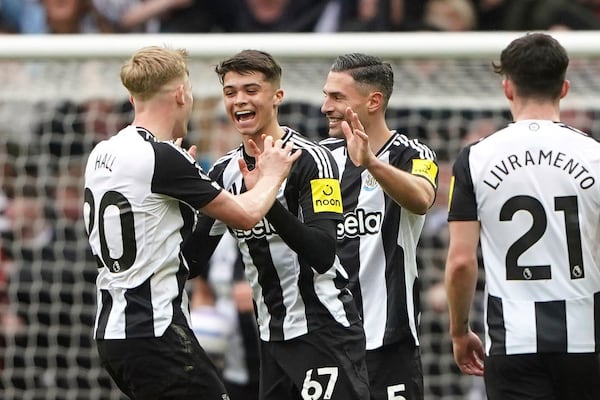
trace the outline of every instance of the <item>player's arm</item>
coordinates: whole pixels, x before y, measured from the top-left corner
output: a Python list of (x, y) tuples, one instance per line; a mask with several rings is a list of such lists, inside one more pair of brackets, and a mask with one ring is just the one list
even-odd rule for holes
[[(435, 189), (437, 182), (437, 166), (433, 160), (413, 160), (413, 170), (416, 174), (404, 171), (377, 158), (370, 147), (368, 136), (365, 132), (357, 114), (350, 107), (346, 111), (346, 116), (352, 127), (345, 121), (341, 124), (346, 140), (349, 156), (355, 164), (365, 167), (386, 193), (399, 205), (415, 214), (424, 215), (432, 205), (435, 199)], [(416, 162), (422, 162), (422, 165), (417, 165)]]
[(207, 216), (200, 216), (196, 228), (188, 238), (184, 244), (182, 251), (183, 255), (187, 262), (190, 273), (189, 279), (200, 276), (207, 280), (210, 260), (223, 235), (209, 235), (215, 220)]
[(366, 167), (371, 175), (375, 178), (383, 190), (397, 203), (403, 208), (408, 210), (415, 214), (424, 215), (432, 205), (435, 199), (435, 191), (434, 187), (429, 179), (422, 176), (412, 174), (382, 161), (375, 157)]
[(478, 269), (477, 256), (477, 249), (480, 229), (478, 221), (449, 221), (450, 240), (445, 271), (445, 284), (448, 301), (450, 317), (450, 332), (453, 337), (467, 334), (469, 329), (468, 321), (471, 305), (473, 301), (477, 280)]
[(483, 375), (483, 364), (484, 354), (483, 345), (479, 337), (469, 328), (469, 314), (473, 301), (477, 283), (478, 267), (477, 251), (480, 234), (480, 225), (477, 214), (477, 203), (473, 183), (471, 177), (469, 160), (470, 148), (466, 147), (459, 155), (453, 166), (453, 174), (449, 197), (449, 216), (448, 214), (450, 240), (445, 269), (445, 286), (449, 310), (450, 328), (450, 334), (452, 338), (454, 359), (462, 372), (473, 375)]
[(275, 202), (267, 214), (267, 219), (276, 230), (285, 243), (318, 272), (323, 273), (329, 269), (333, 263), (336, 251), (336, 234), (337, 220), (321, 218), (312, 220), (304, 223), (286, 209), (279, 201)]
[(467, 374), (479, 376), (483, 375), (483, 363), (484, 355), (483, 346), (478, 336), (469, 327), (469, 315), (475, 292), (477, 281), (478, 268), (477, 257), (477, 249), (480, 229), (478, 221), (449, 221), (450, 240), (445, 273), (445, 285), (449, 310), (450, 334), (452, 338), (454, 358), (461, 371)]

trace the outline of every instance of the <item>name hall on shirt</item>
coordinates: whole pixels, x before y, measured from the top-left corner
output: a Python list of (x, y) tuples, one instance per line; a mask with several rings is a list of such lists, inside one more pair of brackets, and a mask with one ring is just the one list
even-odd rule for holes
[(530, 166), (550, 166), (564, 171), (577, 181), (579, 185), (582, 189), (587, 189), (594, 185), (595, 179), (589, 172), (587, 168), (565, 153), (551, 150), (545, 151), (541, 149), (537, 151), (532, 151), (526, 150), (522, 155), (513, 154), (509, 155), (493, 166), (488, 172), (488, 176), (483, 181), (486, 185), (495, 190), (499, 187), (504, 178), (519, 169)]
[(116, 157), (114, 155), (107, 153), (104, 154), (101, 154), (96, 157), (95, 166), (95, 170), (102, 168), (102, 169), (106, 169), (112, 172), (112, 167), (115, 161)]

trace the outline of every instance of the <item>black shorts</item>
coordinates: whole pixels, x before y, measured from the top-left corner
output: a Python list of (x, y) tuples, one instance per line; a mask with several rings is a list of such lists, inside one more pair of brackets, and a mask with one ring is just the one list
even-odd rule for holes
[(292, 400), (296, 399), (311, 400), (369, 400), (368, 378), (365, 361), (365, 338), (361, 322), (346, 328), (336, 324), (287, 341), (275, 342), (261, 342), (260, 400)]
[(190, 327), (171, 324), (162, 337), (118, 340), (98, 340), (97, 345), (102, 365), (107, 371), (121, 390), (132, 399), (143, 400), (179, 400), (190, 399), (224, 400), (228, 399), (225, 388), (214, 366), (198, 342)]
[(600, 400), (600, 359), (597, 353), (572, 353), (570, 354), (539, 354), (505, 355), (488, 356), (485, 360), (484, 378), (488, 400), (515, 400), (519, 399), (556, 400)]
[(369, 377), (371, 397), (372, 400), (387, 400), (391, 398), (396, 398), (408, 400), (424, 400), (423, 374), (420, 353), (420, 349), (412, 343), (397, 342), (372, 350), (366, 351), (366, 360)]

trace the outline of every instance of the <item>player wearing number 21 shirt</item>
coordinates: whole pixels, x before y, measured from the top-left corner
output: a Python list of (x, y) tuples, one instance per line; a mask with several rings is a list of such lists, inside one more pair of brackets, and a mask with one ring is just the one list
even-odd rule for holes
[[(497, 73), (503, 74), (504, 95), (509, 100), (514, 121), (505, 128), (463, 149), (454, 163), (449, 206), (450, 244), (446, 269), (446, 284), (455, 361), (464, 373), (484, 376), (489, 400), (507, 400), (528, 398), (551, 399), (600, 399), (600, 363), (598, 357), (600, 346), (600, 143), (592, 137), (559, 121), (559, 102), (570, 89), (565, 74), (568, 63), (566, 52), (556, 40), (546, 34), (529, 34), (515, 40), (501, 53), (501, 65), (494, 65)], [(477, 274), (476, 253), (480, 241), (486, 281), (485, 317), (485, 355), (481, 340), (469, 329), (468, 312), (473, 296)]]

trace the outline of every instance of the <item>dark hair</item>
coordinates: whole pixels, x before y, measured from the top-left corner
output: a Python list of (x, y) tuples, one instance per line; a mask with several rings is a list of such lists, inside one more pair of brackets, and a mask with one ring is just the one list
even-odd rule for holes
[(377, 57), (361, 53), (352, 53), (343, 55), (337, 57), (330, 69), (331, 72), (347, 72), (357, 83), (371, 86), (382, 92), (384, 99), (384, 105), (386, 108), (393, 90), (394, 76), (391, 65)]
[(278, 87), (281, 81), (282, 71), (280, 66), (271, 55), (265, 52), (257, 50), (244, 50), (219, 63), (215, 68), (215, 72), (218, 74), (221, 84), (223, 84), (225, 74), (229, 72), (235, 72), (241, 74), (248, 74), (254, 72), (260, 72), (265, 76), (266, 80)]
[(501, 52), (499, 64), (492, 63), (495, 72), (504, 76), (515, 83), (517, 92), (519, 96), (555, 99), (560, 97), (569, 61), (567, 53), (563, 46), (550, 35), (542, 33), (531, 33), (514, 40)]

